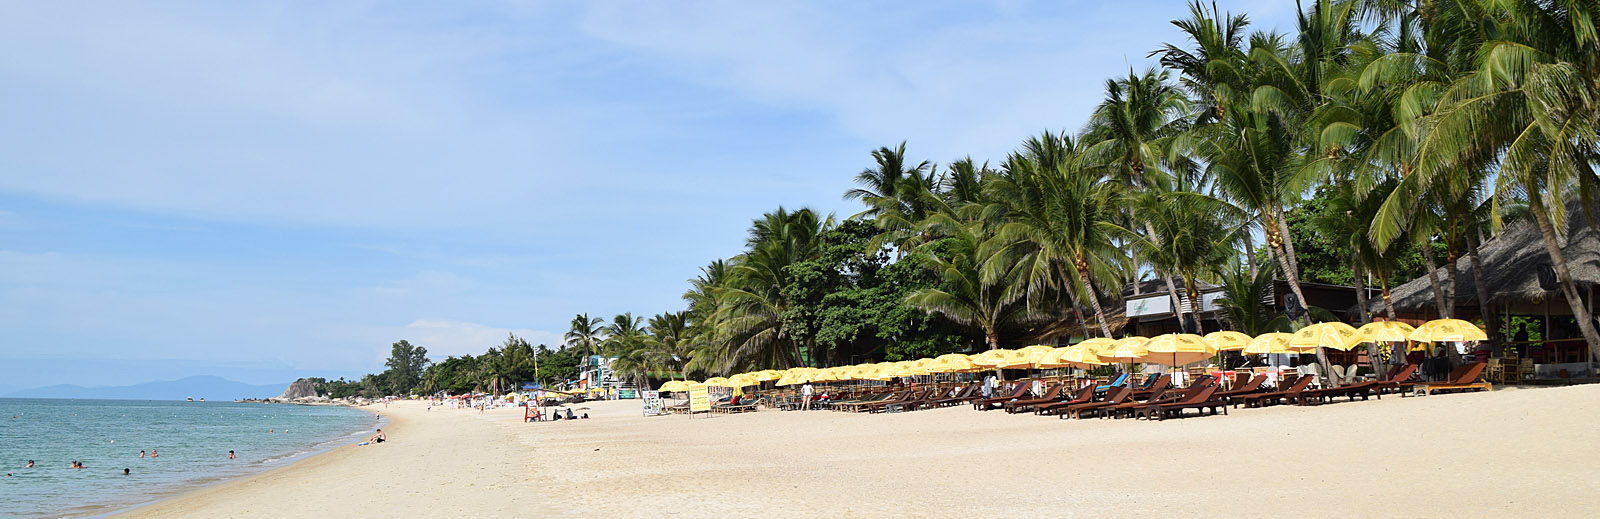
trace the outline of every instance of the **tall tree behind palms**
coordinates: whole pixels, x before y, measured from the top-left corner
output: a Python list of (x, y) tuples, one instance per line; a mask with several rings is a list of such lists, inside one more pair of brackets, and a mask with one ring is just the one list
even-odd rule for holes
[[(984, 257), (980, 252), (982, 226), (975, 222), (963, 222), (943, 213), (931, 215), (924, 225), (945, 238), (922, 246), (909, 259), (920, 263), (940, 277), (943, 287), (922, 289), (907, 295), (906, 304), (929, 313), (940, 314), (958, 324), (975, 328), (983, 334), (988, 349), (999, 348), (1001, 327), (1027, 320), (1033, 315), (1025, 304), (1019, 304), (1025, 293), (1025, 284), (1003, 277), (986, 279), (982, 272), (990, 258)], [(995, 270), (1008, 271), (1012, 269), (1000, 267)]]

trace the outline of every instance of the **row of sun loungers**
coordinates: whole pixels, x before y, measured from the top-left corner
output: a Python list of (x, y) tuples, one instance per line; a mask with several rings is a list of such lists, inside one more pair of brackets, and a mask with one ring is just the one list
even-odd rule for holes
[(1120, 375), (1108, 384), (1063, 382), (1049, 386), (1037, 397), (1030, 396), (1032, 381), (1018, 381), (996, 397), (983, 398), (979, 383), (955, 387), (892, 390), (831, 401), (818, 402), (813, 406), (841, 411), (874, 413), (908, 411), (970, 404), (977, 410), (1001, 410), (1014, 414), (1031, 412), (1038, 415), (1077, 419), (1088, 417), (1164, 419), (1182, 416), (1189, 409), (1202, 414), (1227, 414), (1229, 408), (1255, 408), (1278, 404), (1319, 405), (1343, 397), (1350, 401), (1397, 393), (1402, 394), (1491, 389), (1489, 383), (1476, 381), (1486, 365), (1478, 363), (1460, 366), (1444, 380), (1433, 382), (1411, 381), (1419, 366), (1412, 364), (1398, 368), (1386, 378), (1318, 389), (1309, 388), (1314, 376), (1291, 376), (1281, 380), (1276, 389), (1266, 387), (1267, 375), (1240, 374), (1228, 389), (1223, 389), (1211, 376), (1201, 376), (1186, 388), (1174, 388), (1167, 374), (1147, 377), (1142, 383), (1133, 385), (1128, 374)]

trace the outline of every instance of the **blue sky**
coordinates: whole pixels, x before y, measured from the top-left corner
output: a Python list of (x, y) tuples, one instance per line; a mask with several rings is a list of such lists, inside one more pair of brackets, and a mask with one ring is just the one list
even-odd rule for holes
[[(647, 315), (681, 308), (680, 295), (701, 264), (738, 253), (750, 219), (781, 205), (852, 215), (858, 207), (839, 199), (874, 148), (907, 140), (911, 156), (944, 164), (962, 156), (997, 160), (1025, 137), (1044, 129), (1078, 129), (1099, 99), (1105, 79), (1148, 65), (1147, 52), (1179, 36), (1167, 21), (1187, 14), (1182, 1), (1060, 2), (596, 2), (0, 3), (0, 122), (0, 390), (56, 383), (122, 384), (208, 373), (255, 384), (378, 371), (391, 343), (402, 338), (426, 346), (434, 356), (481, 352), (511, 333), (554, 346), (574, 313)], [(1249, 12), (1258, 29), (1293, 27), (1291, 1), (1220, 1), (1224, 10)]]

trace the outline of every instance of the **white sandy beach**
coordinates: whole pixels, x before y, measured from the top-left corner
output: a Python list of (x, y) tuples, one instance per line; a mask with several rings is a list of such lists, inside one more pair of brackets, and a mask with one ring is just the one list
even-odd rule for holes
[(1110, 517), (1152, 513), (1171, 516), (1538, 517), (1592, 517), (1600, 513), (1600, 432), (1592, 425), (1600, 406), (1600, 384), (1352, 402), (1321, 406), (1234, 410), (1232, 415), (1151, 422), (1127, 420), (1064, 420), (959, 407), (888, 415), (766, 411), (746, 415), (641, 417), (639, 401), (585, 403), (592, 420), (522, 424), (520, 411), (425, 410), (421, 403), (399, 403), (386, 410), (390, 442), (378, 446), (346, 447), (261, 475), (202, 489), (128, 512), (118, 517), (697, 517), (724, 513), (727, 517), (1050, 516)]

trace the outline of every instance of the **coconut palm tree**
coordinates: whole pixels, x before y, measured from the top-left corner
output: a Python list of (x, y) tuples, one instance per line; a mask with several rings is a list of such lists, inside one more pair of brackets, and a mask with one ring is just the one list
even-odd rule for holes
[[(1120, 229), (1112, 221), (1122, 206), (1119, 185), (1105, 180), (1087, 160), (1079, 141), (1047, 132), (1027, 148), (1032, 150), (1049, 149), (1056, 151), (1013, 154), (1004, 173), (991, 176), (984, 187), (987, 198), (995, 201), (983, 211), (1005, 216), (980, 247), (979, 254), (985, 258), (984, 281), (992, 283), (1004, 276), (1008, 285), (1025, 289), (1030, 303), (1051, 291), (1066, 292), (1076, 309), (1085, 298), (1090, 303), (1103, 337), (1112, 336), (1092, 278), (1117, 279), (1114, 269), (1112, 236)], [(1059, 145), (1043, 145), (1052, 141)]]
[(717, 371), (724, 371), (737, 367), (765, 368), (799, 366), (806, 360), (802, 345), (791, 337), (784, 316), (790, 305), (782, 293), (783, 287), (791, 281), (786, 266), (815, 257), (821, 247), (817, 236), (832, 224), (832, 218), (821, 218), (809, 208), (791, 212), (781, 208), (755, 221), (747, 241), (750, 250), (731, 261), (727, 282), (717, 293), (717, 347), (722, 348)]
[(601, 344), (604, 339), (603, 325), (604, 320), (600, 318), (591, 318), (586, 314), (577, 314), (571, 321), (569, 331), (562, 336), (566, 347), (576, 347), (582, 352), (586, 360), (589, 355), (597, 354), (600, 350)]
[(1025, 289), (1008, 284), (1006, 278), (986, 279), (982, 272), (988, 259), (980, 253), (982, 226), (976, 222), (962, 222), (946, 214), (933, 214), (923, 226), (947, 237), (920, 247), (908, 260), (918, 262), (938, 275), (943, 287), (921, 289), (906, 295), (906, 304), (932, 314), (939, 314), (960, 325), (973, 327), (984, 335), (987, 349), (999, 348), (1001, 328), (1027, 320), (1034, 315), (1021, 300)]

